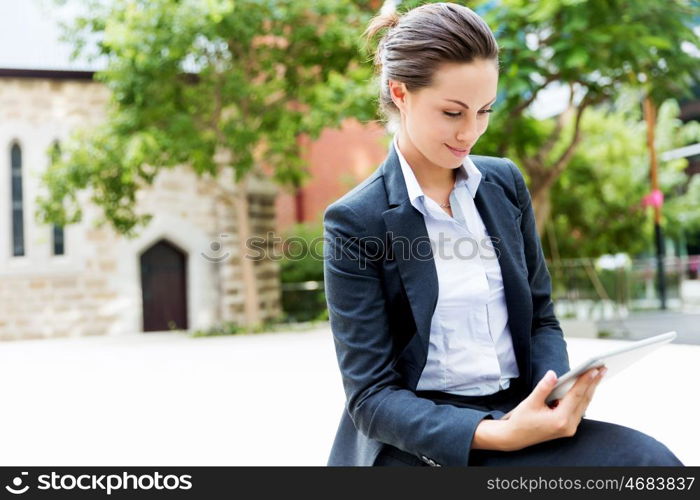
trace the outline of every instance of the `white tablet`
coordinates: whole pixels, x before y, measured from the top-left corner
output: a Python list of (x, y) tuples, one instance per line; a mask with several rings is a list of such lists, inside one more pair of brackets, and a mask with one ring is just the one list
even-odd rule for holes
[(674, 330), (666, 333), (631, 343), (601, 355), (593, 357), (584, 362), (560, 377), (555, 386), (545, 400), (547, 404), (563, 397), (575, 383), (578, 376), (592, 368), (606, 366), (608, 370), (605, 376), (606, 379), (624, 369), (633, 363), (662, 345), (672, 341), (677, 335)]

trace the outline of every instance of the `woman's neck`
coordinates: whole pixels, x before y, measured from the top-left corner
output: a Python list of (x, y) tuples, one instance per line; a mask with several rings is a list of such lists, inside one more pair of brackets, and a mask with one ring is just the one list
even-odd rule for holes
[(447, 190), (451, 190), (454, 185), (456, 174), (456, 169), (446, 169), (433, 164), (413, 146), (409, 140), (402, 138), (406, 137), (399, 132), (398, 139), (398, 145), (399, 149), (413, 171), (417, 181), (422, 189), (438, 191)]

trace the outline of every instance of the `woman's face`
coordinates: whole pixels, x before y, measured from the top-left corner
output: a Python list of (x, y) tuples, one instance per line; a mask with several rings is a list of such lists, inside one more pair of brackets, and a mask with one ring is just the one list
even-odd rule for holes
[(440, 66), (434, 76), (432, 85), (413, 92), (406, 92), (404, 84), (393, 81), (389, 82), (392, 98), (401, 111), (401, 129), (400, 133), (402, 152), (413, 166), (417, 163), (430, 167), (437, 166), (443, 168), (453, 169), (459, 166), (488, 126), (489, 118), (489, 110), (496, 97), (498, 80), (498, 71), (494, 61), (480, 59), (469, 63), (446, 63)]

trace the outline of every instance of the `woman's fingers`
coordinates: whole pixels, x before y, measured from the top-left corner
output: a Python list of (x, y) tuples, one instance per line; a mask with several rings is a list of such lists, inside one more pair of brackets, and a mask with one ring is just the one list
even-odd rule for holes
[(549, 373), (543, 377), (535, 387), (530, 395), (515, 408), (502, 417), (503, 420), (518, 421), (518, 426), (523, 429), (532, 429), (534, 433), (527, 433), (530, 444), (538, 443), (542, 441), (559, 437), (568, 437), (574, 435), (584, 412), (592, 398), (596, 387), (600, 381), (600, 377), (596, 376), (600, 370), (594, 368), (589, 370), (580, 376), (565, 396), (549, 407), (555, 411), (543, 413), (542, 409), (546, 398), (556, 383), (556, 377), (554, 373)]
[(576, 382), (570, 390), (565, 395), (561, 400), (557, 408), (557, 410), (568, 413), (574, 413), (576, 412), (590, 385), (595, 382), (595, 377), (598, 373), (598, 369), (592, 368), (579, 376)]
[(584, 396), (581, 400), (577, 409), (578, 414), (582, 417), (585, 411), (590, 403), (592, 399), (596, 389), (602, 378), (607, 370), (607, 368), (603, 367), (598, 371), (597, 375), (593, 381), (588, 387)]
[(552, 415), (555, 419), (555, 426), (557, 437), (569, 437), (574, 435), (589, 401), (592, 396), (592, 391), (596, 384), (598, 369), (593, 368), (580, 375), (573, 386), (560, 401)]
[(547, 372), (534, 388), (528, 398), (538, 404), (543, 404), (546, 398), (556, 384), (557, 380), (556, 373), (552, 370), (548, 370)]

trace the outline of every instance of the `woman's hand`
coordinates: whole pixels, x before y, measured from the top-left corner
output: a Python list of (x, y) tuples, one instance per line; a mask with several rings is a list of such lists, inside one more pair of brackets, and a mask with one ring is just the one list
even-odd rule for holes
[(545, 401), (557, 381), (556, 374), (550, 370), (537, 385), (526, 399), (500, 420), (483, 420), (477, 428), (472, 443), (472, 449), (492, 449), (504, 451), (515, 451), (541, 442), (563, 437), (570, 437), (574, 435), (585, 411), (592, 398), (596, 388), (607, 368), (598, 369), (594, 368), (580, 375), (574, 385), (555, 407), (548, 406)]

